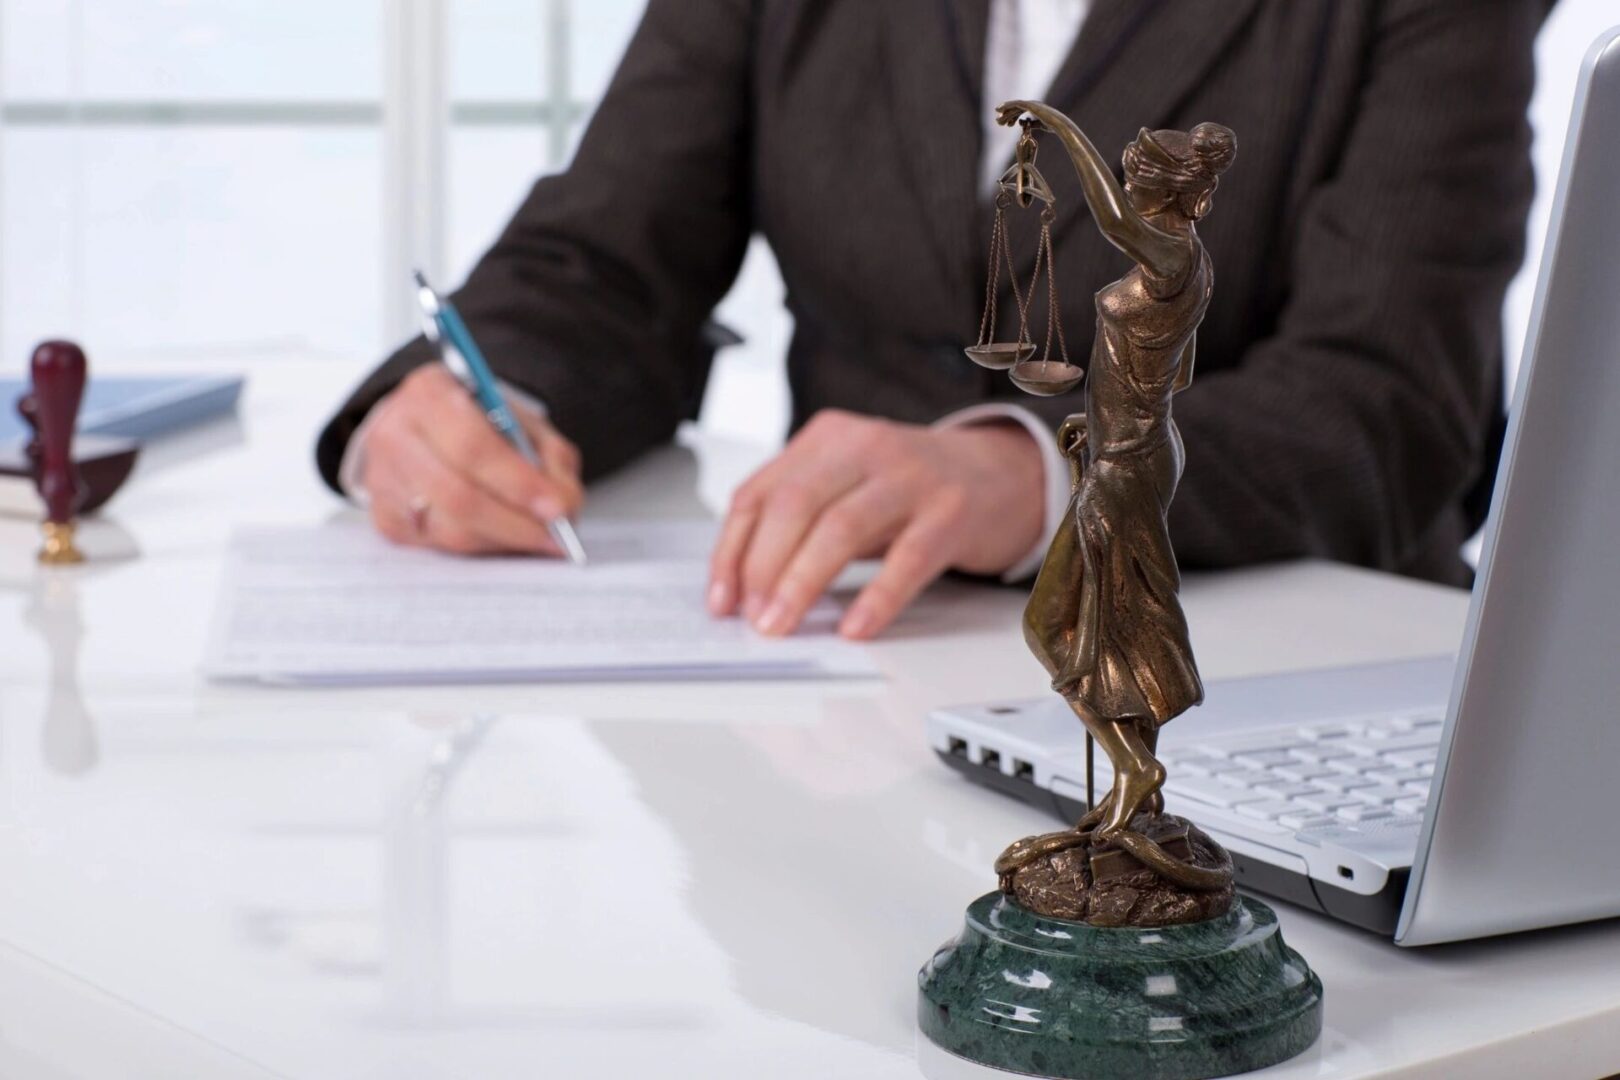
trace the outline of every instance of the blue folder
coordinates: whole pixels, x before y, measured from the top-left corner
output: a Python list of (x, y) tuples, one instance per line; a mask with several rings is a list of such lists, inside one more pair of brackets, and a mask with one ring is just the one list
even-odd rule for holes
[[(245, 381), (241, 376), (124, 377), (92, 377), (79, 413), (77, 432), (134, 439), (144, 442), (230, 414), (235, 408)], [(28, 432), (14, 405), (28, 385), (23, 379), (0, 378), (0, 445), (10, 444)]]

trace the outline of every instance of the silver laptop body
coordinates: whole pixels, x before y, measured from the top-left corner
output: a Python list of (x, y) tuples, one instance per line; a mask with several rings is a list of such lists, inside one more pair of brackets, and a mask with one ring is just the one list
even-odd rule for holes
[[(1160, 750), (1170, 771), (1166, 807), (1196, 820), (1232, 851), (1240, 884), (1419, 946), (1620, 915), (1620, 841), (1612, 824), (1620, 782), (1620, 677), (1620, 589), (1620, 33), (1619, 28), (1598, 41), (1585, 60), (1460, 660), (1447, 658), (1211, 683), (1205, 706), (1162, 732)], [(929, 740), (943, 761), (972, 778), (1074, 819), (1085, 809), (1087, 766), (1082, 728), (1060, 700), (1050, 696), (1036, 701), (944, 710), (928, 717)], [(1105, 756), (1094, 763), (1099, 796), (1110, 782)]]

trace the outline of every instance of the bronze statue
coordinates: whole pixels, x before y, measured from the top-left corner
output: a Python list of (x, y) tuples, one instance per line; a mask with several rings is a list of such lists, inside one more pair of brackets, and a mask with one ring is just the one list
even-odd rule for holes
[[(1158, 728), (1202, 701), (1203, 691), (1178, 598), (1180, 578), (1165, 519), (1183, 467), (1183, 445), (1171, 415), (1173, 397), (1191, 384), (1198, 328), (1210, 300), (1214, 276), (1195, 224), (1209, 212), (1220, 177), (1235, 159), (1235, 134), (1218, 124), (1201, 124), (1190, 132), (1143, 130), (1125, 152), (1123, 189), (1089, 139), (1069, 118), (1040, 102), (1014, 101), (999, 107), (999, 123), (1025, 125), (1017, 162), (1004, 180), (1000, 209), (1012, 194), (1024, 205), (1052, 190), (1034, 168), (1033, 132), (1055, 133), (1075, 164), (1093, 219), (1106, 238), (1137, 263), (1125, 276), (1096, 294), (1098, 321), (1083, 412), (1067, 417), (1057, 437), (1071, 465), (1075, 492), (1034, 587), (1024, 620), (1026, 640), (1059, 692), (1113, 763), (1113, 790), (1072, 829), (1017, 842), (996, 864), (1003, 891), (1039, 914), (1118, 925), (1157, 925), (1211, 918), (1231, 906), (1230, 858), (1212, 840), (1182, 820), (1163, 815), (1164, 768), (1155, 756)], [(1012, 347), (1014, 381), (1035, 393), (1060, 392), (1083, 374), (1062, 360), (1033, 361), (1033, 346), (1022, 340)], [(1127, 901), (1105, 898), (1102, 884), (1128, 876)], [(1024, 335), (1028, 306), (1015, 283)], [(1042, 253), (1050, 276), (1050, 241), (1043, 234)]]
[[(1015, 842), (997, 861), (1000, 889), (970, 902), (960, 934), (937, 949), (918, 974), (918, 1026), (930, 1042), (969, 1060), (1024, 1074), (1069, 1078), (1105, 1076), (1204, 1078), (1257, 1070), (1300, 1054), (1320, 1035), (1322, 986), (1303, 959), (1283, 942), (1276, 914), (1259, 901), (1234, 894), (1231, 856), (1192, 823), (1163, 812), (1164, 769), (1155, 754), (1159, 727), (1202, 701), (1203, 691), (1178, 598), (1180, 578), (1165, 519), (1184, 464), (1171, 401), (1191, 383), (1196, 333), (1211, 298), (1213, 270), (1195, 229), (1236, 151), (1228, 128), (1205, 123), (1188, 132), (1143, 130), (1125, 152), (1123, 188), (1074, 122), (1043, 104), (1015, 100), (999, 108), (1000, 123), (1025, 125), (1016, 158), (998, 193), (987, 316), (969, 356), (1035, 394), (1061, 394), (1088, 377), (1066, 357), (1054, 295), (1042, 360), (1027, 335), (1029, 303), (1044, 263), (1052, 294), (1051, 190), (1035, 167), (1035, 133), (1056, 133), (1076, 165), (1094, 219), (1106, 238), (1137, 265), (1096, 295), (1098, 322), (1086, 391), (1086, 411), (1067, 418), (1057, 436), (1072, 469), (1073, 496), (1038, 578), (1023, 621), (1027, 641), (1088, 733), (1088, 803), (1091, 739), (1103, 746), (1114, 766), (1114, 788), (1071, 829)], [(1012, 268), (1005, 214), (1040, 201), (1045, 226), (1028, 289), (1013, 280), (1021, 336), (1014, 342), (994, 342), (996, 272), (1003, 261)]]

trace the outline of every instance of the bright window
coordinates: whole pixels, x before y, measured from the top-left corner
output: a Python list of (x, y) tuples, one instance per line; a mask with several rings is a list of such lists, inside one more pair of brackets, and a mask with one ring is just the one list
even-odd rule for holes
[[(564, 168), (641, 15), (646, 0), (0, 0), (0, 367), (15, 371), (36, 341), (61, 334), (85, 342), (99, 371), (182, 360), (230, 366), (233, 356), (265, 352), (315, 354), (355, 363), (378, 359), (415, 327), (406, 273), (420, 264), (448, 287), (458, 283), (538, 176)], [(722, 358), (705, 422), (735, 435), (768, 438), (780, 432), (787, 408), (779, 370), (787, 332), (776, 268), (762, 244), (756, 244), (740, 284), (720, 312), (751, 344)]]

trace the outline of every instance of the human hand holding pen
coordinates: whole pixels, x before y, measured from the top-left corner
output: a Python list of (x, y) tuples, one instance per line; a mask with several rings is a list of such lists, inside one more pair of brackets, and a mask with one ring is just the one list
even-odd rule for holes
[(549, 521), (577, 514), (584, 501), (579, 452), (541, 413), (515, 399), (510, 407), (538, 451), (541, 467), (531, 466), (491, 424), (479, 405), (441, 364), (427, 364), (415, 371), (374, 407), (366, 433), (362, 483), (370, 498), (370, 512), (376, 528), (394, 542), (464, 554), (528, 553), (564, 556), (547, 527)]
[[(534, 469), (543, 471), (545, 467), (540, 452), (511, 408), (507, 390), (503, 389), (482, 349), (451, 301), (438, 295), (418, 269), (413, 275), (425, 336), (439, 348), (441, 361), (477, 402), (485, 417), (506, 442), (516, 450), (520, 458)], [(588, 557), (568, 517), (554, 516), (547, 520), (547, 530), (553, 542), (574, 565), (583, 567)], [(419, 496), (412, 502), (412, 522), (417, 532), (426, 532), (423, 516), (427, 502)]]

